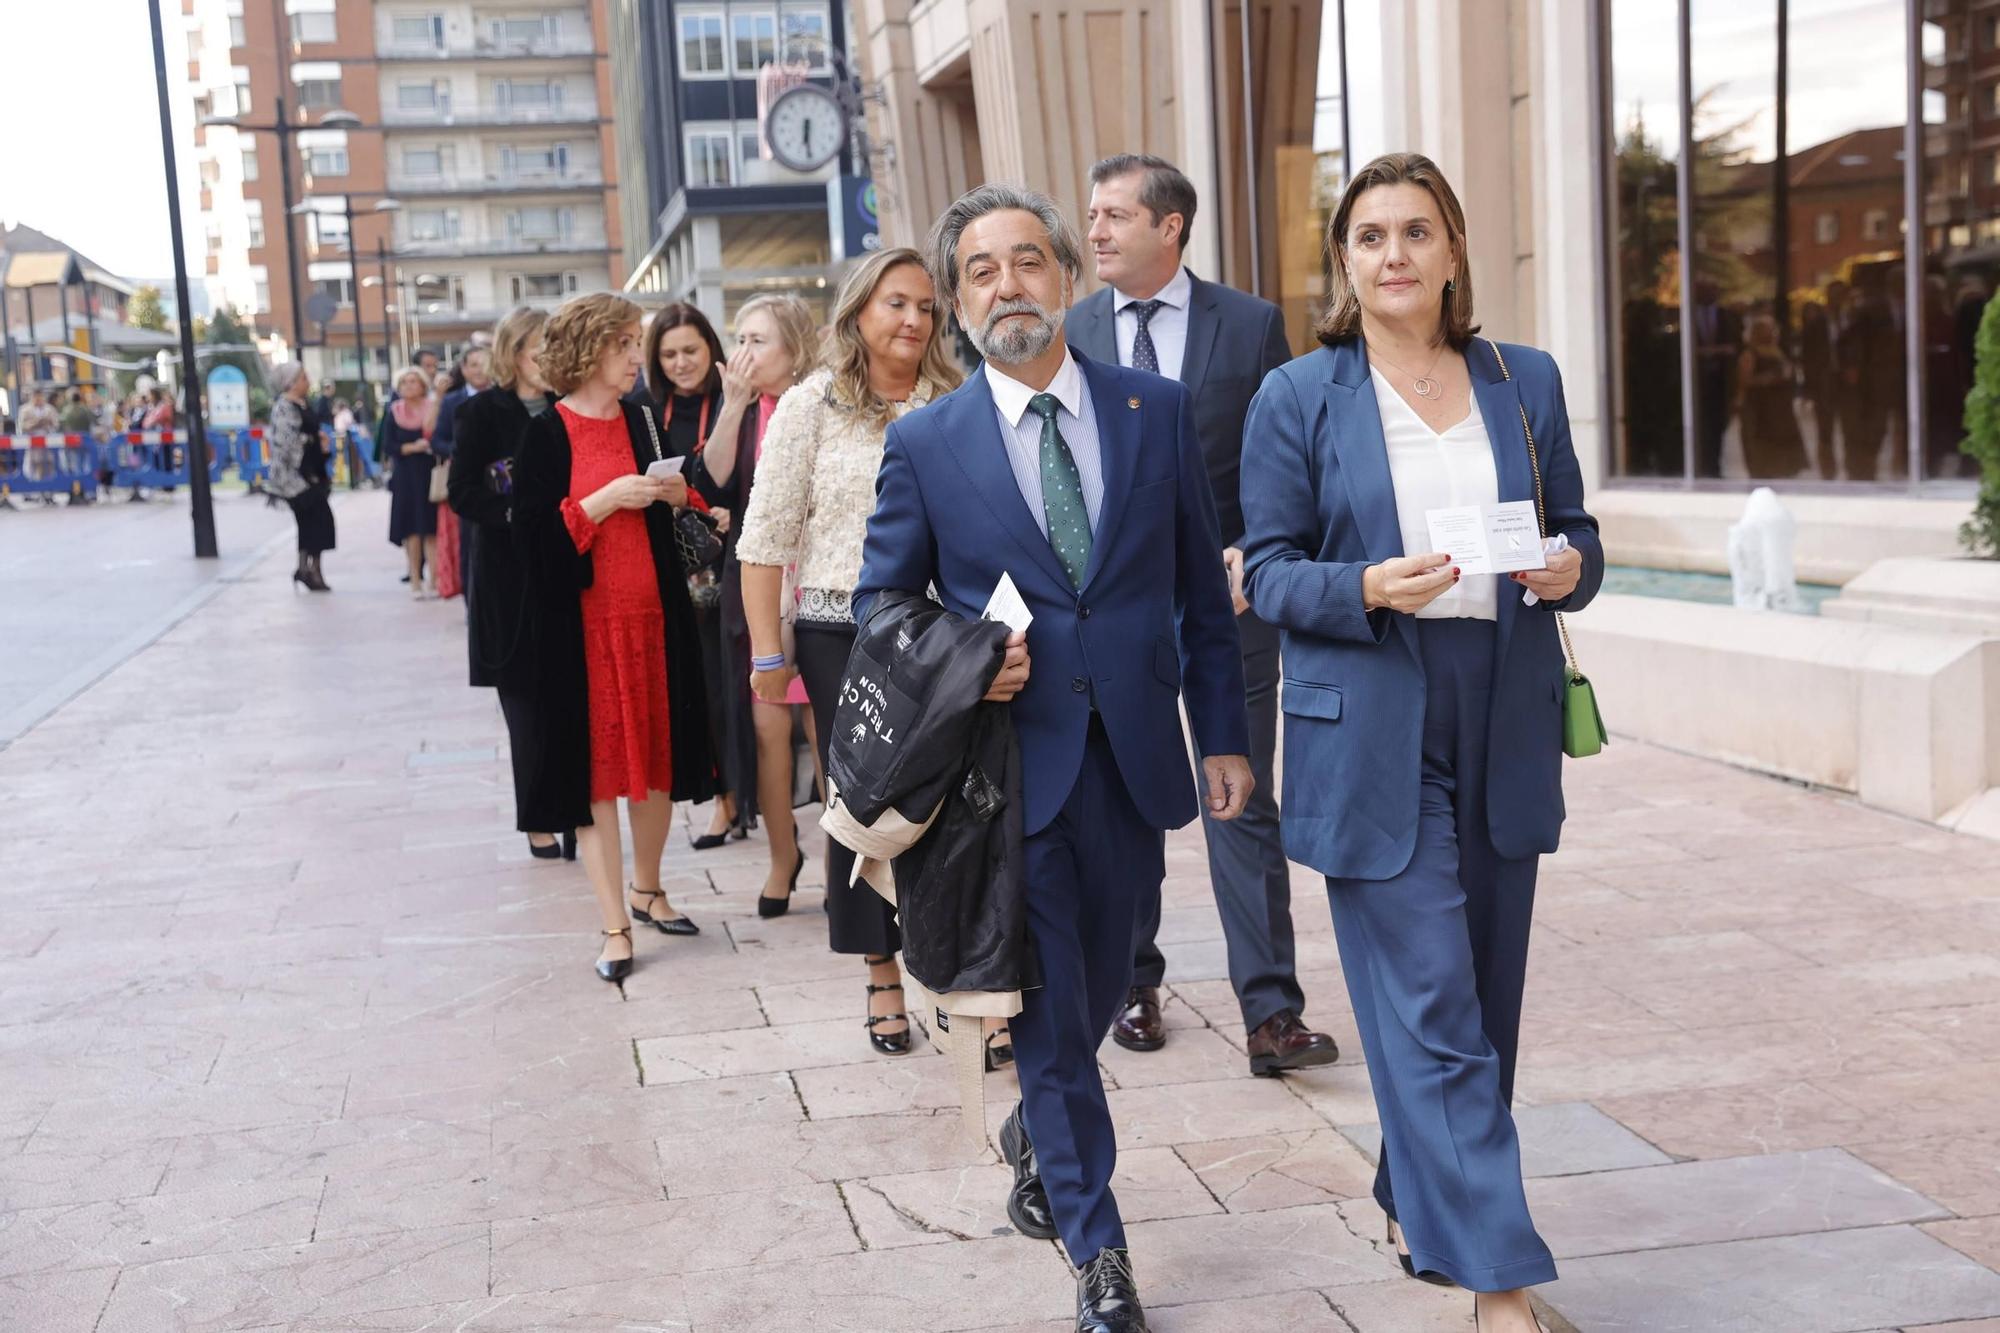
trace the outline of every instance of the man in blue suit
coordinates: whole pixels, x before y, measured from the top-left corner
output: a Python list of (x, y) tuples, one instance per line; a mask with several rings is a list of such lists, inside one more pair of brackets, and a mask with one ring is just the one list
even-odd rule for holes
[[(1269, 301), (1194, 277), (1182, 261), (1197, 202), (1194, 186), (1181, 171), (1158, 157), (1126, 154), (1101, 160), (1092, 168), (1087, 240), (1104, 287), (1078, 303), (1065, 325), (1071, 347), (1093, 358), (1163, 375), (1187, 386), (1216, 505), (1225, 561), (1232, 576), (1246, 682), (1255, 791), (1241, 819), (1227, 824), (1205, 819), (1212, 886), (1225, 938), (1230, 977), (1244, 1024), (1251, 1073), (1268, 1076), (1333, 1062), (1339, 1054), (1333, 1039), (1302, 1024), (1305, 997), (1297, 979), (1288, 864), (1282, 846), (1273, 761), (1276, 750), (1280, 646), (1278, 631), (1249, 610), (1241, 595), (1243, 518), (1239, 495), (1244, 422), (1253, 396), (1266, 374), (1292, 359), (1281, 311)], [(1132, 988), (1111, 1033), (1120, 1045), (1139, 1052), (1159, 1049), (1168, 1038), (1158, 999), (1166, 964), (1155, 940), (1160, 922), (1157, 910), (1140, 924)]]
[(1179, 724), (1184, 692), (1214, 819), (1235, 819), (1253, 789), (1239, 642), (1210, 493), (1187, 390), (1167, 380), (1074, 355), (1059, 336), (1081, 264), (1076, 232), (1050, 198), (1011, 186), (983, 185), (957, 200), (934, 227), (928, 249), (935, 285), (987, 363), (961, 389), (897, 422), (888, 433), (854, 606), (861, 621), (880, 592), (935, 588), (947, 609), (976, 618), (1003, 576), (1011, 577), (1034, 619), (1025, 636), (1016, 635), (991, 698), (1009, 701), (1021, 749), (1025, 875), (1030, 931), (1045, 980), (1010, 1023), (1023, 1098), (1000, 1132), (1002, 1149), (1016, 1173), (1008, 1215), (1029, 1236), (1061, 1237), (1079, 1276), (1077, 1329), (1093, 1333), (1143, 1333), (1145, 1324), (1110, 1184), (1117, 1153), (1095, 1053), (1128, 991), (1136, 924), (1156, 906), (1164, 870), (1164, 830), (1188, 824), (1199, 810)]

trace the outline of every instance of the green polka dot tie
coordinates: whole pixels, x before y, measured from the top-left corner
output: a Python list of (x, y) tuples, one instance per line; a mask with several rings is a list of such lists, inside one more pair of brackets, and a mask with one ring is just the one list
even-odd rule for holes
[(1050, 542), (1074, 588), (1081, 589), (1090, 560), (1093, 538), (1077, 465), (1055, 421), (1060, 401), (1053, 395), (1044, 392), (1031, 398), (1028, 408), (1042, 419), (1039, 446), (1043, 504)]

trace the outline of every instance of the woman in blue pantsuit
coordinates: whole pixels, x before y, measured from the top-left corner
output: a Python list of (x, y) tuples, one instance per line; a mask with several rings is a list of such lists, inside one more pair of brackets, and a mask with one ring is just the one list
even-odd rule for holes
[[(1268, 375), (1248, 414), (1242, 470), (1248, 596), (1258, 615), (1284, 630), (1285, 844), (1289, 856), (1326, 874), (1337, 939), (1384, 1132), (1375, 1192), (1409, 1272), (1473, 1290), (1480, 1333), (1530, 1333), (1538, 1327), (1524, 1289), (1556, 1277), (1552, 1259), (1528, 1215), (1510, 1107), (1537, 857), (1555, 850), (1561, 825), (1561, 706), (1564, 664), (1554, 612), (1581, 610), (1602, 580), (1602, 548), (1584, 500), (1558, 374), (1546, 353), (1476, 338), (1462, 208), (1434, 163), (1409, 153), (1370, 162), (1349, 184), (1328, 228), (1334, 280), (1317, 350)], [(1526, 423), (1532, 427), (1546, 499), (1546, 532), (1568, 540), (1542, 570), (1508, 575), (1470, 573), (1429, 539), (1431, 510), (1536, 498)]]

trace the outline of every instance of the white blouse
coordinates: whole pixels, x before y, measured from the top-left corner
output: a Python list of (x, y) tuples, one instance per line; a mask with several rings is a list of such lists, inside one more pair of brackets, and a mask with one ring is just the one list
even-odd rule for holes
[[(1426, 514), (1430, 509), (1498, 503), (1498, 485), (1495, 461), (1476, 397), (1470, 394), (1468, 416), (1442, 433), (1434, 432), (1382, 377), (1370, 371), (1382, 422), (1404, 554), (1420, 554), (1432, 550)], [(1467, 618), (1493, 620), (1497, 618), (1497, 575), (1468, 575), (1414, 614), (1419, 618)]]

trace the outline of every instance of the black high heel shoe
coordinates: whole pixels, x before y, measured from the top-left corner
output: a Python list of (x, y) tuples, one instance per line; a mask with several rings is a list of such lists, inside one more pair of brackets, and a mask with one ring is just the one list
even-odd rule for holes
[[(614, 960), (599, 959), (594, 967), (601, 979), (609, 983), (619, 983), (628, 978), (633, 969), (633, 959), (629, 958)], [(625, 936), (630, 944), (632, 930), (629, 926), (618, 930), (600, 932), (607, 937)]]
[(528, 846), (531, 856), (537, 859), (559, 859), (562, 855), (562, 848), (556, 841), (545, 845), (537, 845), (530, 837)]
[(1396, 1253), (1399, 1261), (1406, 1275), (1433, 1285), (1446, 1286), (1456, 1286), (1455, 1282), (1445, 1275), (1428, 1270), (1417, 1271), (1410, 1255), (1402, 1253), (1396, 1246), (1397, 1222), (1392, 1218), (1386, 1219), (1385, 1236), (1387, 1242)]
[(742, 841), (748, 838), (748, 828), (732, 828), (718, 834), (705, 834), (692, 840), (693, 849), (699, 851), (711, 850), (722, 846), (731, 841)]
[(564, 831), (561, 835), (561, 856), (564, 861), (574, 862), (577, 858), (577, 837), (575, 829)]
[[(699, 935), (700, 928), (686, 915), (669, 918), (655, 916), (643, 909), (628, 904), (628, 910), (635, 921), (654, 926), (661, 934), (684, 936)], [(627, 891), (633, 896), (646, 900), (658, 899), (665, 903), (666, 896), (663, 891), (639, 891), (630, 886)]]
[[(880, 1016), (872, 1014), (872, 995), (892, 991), (902, 992), (901, 980), (891, 985), (877, 985), (871, 982), (866, 987), (871, 1012), (866, 1015), (865, 1024), (871, 1045), (879, 1052), (888, 1055), (907, 1054), (911, 1048), (911, 1033), (907, 1012)], [(905, 1022), (904, 1031), (884, 1035), (875, 1030), (879, 1024), (900, 1020)], [(864, 962), (872, 967), (893, 961), (893, 957), (869, 958), (864, 956)]]
[(780, 899), (774, 899), (760, 893), (758, 900), (758, 913), (761, 918), (774, 918), (784, 915), (789, 909), (791, 898), (796, 889), (797, 882), (806, 862), (805, 854), (800, 849), (796, 867), (792, 873), (785, 897)]
[(309, 591), (313, 591), (313, 584), (305, 570), (293, 570), (291, 577), (292, 585), (305, 587)]

